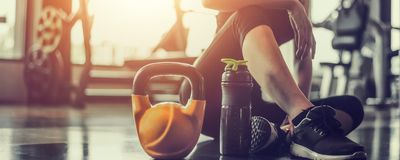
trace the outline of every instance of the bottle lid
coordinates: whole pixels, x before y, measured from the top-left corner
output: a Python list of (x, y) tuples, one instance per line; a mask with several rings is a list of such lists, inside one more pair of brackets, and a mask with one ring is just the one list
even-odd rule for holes
[(220, 61), (226, 64), (224, 71), (225, 69), (225, 71), (222, 76), (222, 82), (238, 82), (251, 83), (252, 81), (252, 77), (248, 71), (247, 69), (246, 62), (248, 61), (242, 60), (237, 60), (229, 58), (224, 58)]
[(241, 66), (246, 66), (247, 61), (245, 60), (237, 60), (230, 58), (224, 58), (220, 60), (222, 61), (221, 62), (225, 63), (226, 65), (224, 70), (227, 71), (237, 71), (240, 65)]

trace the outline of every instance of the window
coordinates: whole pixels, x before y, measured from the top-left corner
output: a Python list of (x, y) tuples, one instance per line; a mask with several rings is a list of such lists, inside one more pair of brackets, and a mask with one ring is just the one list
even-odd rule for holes
[(18, 59), (22, 58), (24, 49), (24, 30), (26, 3), (25, 1), (8, 0), (6, 1), (0, 1), (0, 59)]
[[(135, 58), (144, 58), (148, 56), (151, 50), (161, 38), (162, 35), (173, 25), (175, 18), (173, 4), (173, 0), (148, 0), (144, 1), (140, 0), (117, 0), (113, 1), (105, 0), (98, 0), (94, 1), (89, 1), (89, 14), (95, 16), (91, 33), (92, 60), (93, 64), (108, 65), (121, 65), (126, 57)], [(72, 30), (71, 44), (72, 46), (72, 63), (83, 63), (84, 56), (82, 28), (81, 25), (77, 23)], [(76, 11), (79, 6), (79, 0), (73, 0), (73, 11)]]
[[(334, 36), (333, 32), (326, 29), (320, 28), (314, 28), (313, 32), (314, 32), (315, 39), (317, 43), (315, 61), (320, 62), (337, 62), (338, 60), (337, 51), (333, 49), (331, 45), (331, 41)], [(321, 22), (338, 6), (340, 1), (338, 0), (312, 0), (311, 3), (311, 17), (313, 22), (316, 23)]]
[[(391, 7), (392, 5), (391, 12), (392, 26), (396, 27), (400, 27), (400, 1), (398, 0), (392, 0), (392, 2)], [(391, 47), (393, 50), (397, 50), (400, 49), (400, 31), (398, 30), (392, 30), (391, 35)], [(392, 59), (392, 72), (398, 75), (400, 75), (400, 67), (394, 67), (396, 66), (400, 66), (400, 58), (398, 57)]]
[[(97, 0), (95, 1), (89, 1), (89, 14), (94, 16), (91, 41), (92, 53), (92, 60), (93, 64), (102, 65), (122, 65), (125, 59), (141, 59), (149, 57), (152, 49), (156, 46), (163, 36), (174, 25), (176, 18), (174, 4), (175, 0), (117, 0), (113, 1), (107, 0)], [(202, 8), (201, 0), (181, 0), (180, 6), (187, 12), (183, 17), (184, 25), (189, 29), (188, 42), (187, 41), (186, 55), (191, 56), (197, 56), (206, 48), (211, 41), (215, 31), (215, 25), (215, 12)], [(82, 64), (84, 61), (84, 55), (82, 29), (81, 25), (77, 23), (71, 31), (72, 59), (73, 64)], [(79, 0), (73, 0), (73, 12), (77, 10), (79, 6)]]
[[(398, 0), (392, 0), (391, 8), (391, 12), (392, 26), (396, 27), (400, 27), (400, 1)], [(392, 41), (391, 39), (392, 45), (391, 43), (392, 49), (400, 49), (400, 31), (398, 30), (392, 30), (392, 36), (391, 34)]]

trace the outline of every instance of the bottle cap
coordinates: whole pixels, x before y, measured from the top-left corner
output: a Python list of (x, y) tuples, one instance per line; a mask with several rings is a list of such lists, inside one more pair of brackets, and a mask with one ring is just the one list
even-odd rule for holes
[(221, 62), (225, 63), (226, 65), (224, 70), (227, 71), (237, 71), (240, 65), (245, 66), (246, 66), (247, 61), (245, 60), (237, 60), (230, 58), (224, 58), (220, 60), (222, 61)]
[(247, 83), (251, 83), (252, 81), (252, 77), (248, 71), (247, 69), (246, 62), (248, 61), (242, 60), (237, 60), (230, 58), (224, 58), (220, 61), (226, 64), (224, 71), (225, 69), (225, 71), (222, 76), (222, 82), (234, 82)]

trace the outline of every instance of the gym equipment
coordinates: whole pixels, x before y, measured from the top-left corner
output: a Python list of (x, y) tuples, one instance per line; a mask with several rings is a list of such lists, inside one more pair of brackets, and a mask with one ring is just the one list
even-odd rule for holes
[(78, 20), (82, 21), (83, 32), (85, 51), (85, 62), (79, 83), (79, 85), (76, 90), (77, 94), (75, 102), (75, 106), (83, 106), (84, 92), (85, 88), (86, 88), (90, 70), (92, 65), (91, 62), (90, 31), (94, 17), (89, 17), (87, 9), (88, 0), (79, 0), (80, 4), (77, 13), (69, 15), (61, 10), (51, 6), (44, 7), (39, 18), (37, 30), (35, 33), (36, 38), (34, 43), (27, 54), (25, 61), (25, 81), (28, 91), (29, 102), (36, 102), (40, 103), (49, 102), (56, 102), (59, 97), (58, 90), (59, 92), (60, 87), (70, 87), (65, 81), (64, 75), (68, 73), (65, 72), (65, 62), (62, 57), (62, 53), (57, 49), (62, 39), (63, 29), (70, 30), (75, 25)]
[(173, 2), (175, 10), (176, 16), (176, 20), (175, 22), (169, 30), (165, 34), (155, 47), (153, 48), (151, 52), (154, 55), (158, 49), (163, 49), (167, 51), (175, 51), (175, 54), (179, 52), (183, 52), (186, 50), (188, 34), (188, 29), (184, 26), (183, 19), (184, 16), (186, 12), (182, 10), (181, 5), (181, 1), (183, 0), (174, 0)]
[(247, 70), (246, 63), (248, 61), (230, 59), (222, 59), (221, 61), (226, 64), (225, 71), (222, 75), (221, 87), (222, 89), (222, 102), (220, 124), (220, 153), (223, 155), (245, 156), (249, 154), (251, 143), (251, 94), (253, 85), (252, 81), (252, 77)]
[(52, 53), (46, 54), (42, 49), (34, 50), (27, 55), (24, 70), (24, 78), (28, 93), (28, 102), (33, 103), (56, 103), (59, 98), (59, 91), (62, 87), (64, 78), (63, 74), (64, 68), (61, 52), (57, 50)]
[[(175, 159), (182, 158), (188, 155), (197, 143), (202, 127), (206, 102), (204, 95), (204, 81), (202, 75), (191, 65), (182, 63), (164, 62), (159, 62), (146, 65), (139, 70), (135, 75), (133, 83), (132, 103), (135, 122), (139, 139), (143, 148), (147, 154), (154, 158), (161, 159)], [(150, 102), (149, 97), (146, 93), (146, 87), (150, 79), (153, 77), (163, 75), (178, 75), (187, 78), (190, 82), (192, 89), (191, 98), (185, 107), (179, 103), (171, 102), (164, 102), (153, 105)]]
[(392, 51), (390, 47), (390, 31), (394, 28), (389, 25), (385, 23), (381, 23), (377, 21), (372, 19), (369, 24), (368, 41), (364, 47), (368, 51), (373, 51), (372, 57), (373, 63), (373, 80), (375, 87), (375, 93), (373, 97), (369, 97), (366, 102), (369, 105), (386, 107), (384, 106), (390, 105), (399, 104), (399, 97), (390, 97), (394, 94), (391, 89), (391, 84), (396, 82), (396, 78), (391, 72), (391, 62), (392, 58), (399, 56), (399, 50)]
[(374, 92), (373, 92), (372, 96), (368, 97), (365, 103), (372, 106), (382, 107), (391, 106), (399, 103), (399, 97), (391, 97), (391, 91), (390, 87), (391, 83), (395, 81), (395, 76), (391, 72), (391, 59), (395, 57), (399, 56), (398, 51), (393, 51), (391, 48), (391, 33), (392, 29), (396, 29), (396, 27), (391, 26), (391, 0), (382, 0), (380, 1), (370, 1), (369, 6), (370, 14), (364, 38), (363, 46), (361, 51), (364, 56), (369, 56), (372, 60), (372, 69), (373, 73), (372, 76), (373, 88)]
[(38, 22), (38, 29), (36, 33), (37, 41), (32, 46), (27, 54), (25, 59), (24, 74), (25, 83), (27, 87), (28, 97), (28, 102), (33, 103), (56, 103), (60, 97), (59, 92), (62, 88), (64, 83), (64, 62), (60, 52), (57, 48), (61, 40), (62, 30), (62, 20), (58, 13), (58, 10), (53, 7), (49, 6), (44, 8)]
[(45, 53), (49, 53), (55, 50), (60, 42), (61, 41), (62, 31), (63, 27), (62, 20), (58, 13), (59, 12), (55, 7), (47, 6), (42, 10), (39, 21), (38, 20), (37, 33), (36, 31), (37, 37), (37, 43), (39, 43), (41, 47), (41, 50)]
[(85, 61), (83, 65), (83, 71), (82, 71), (80, 76), (79, 83), (75, 90), (75, 95), (76, 93), (75, 99), (72, 100), (74, 104), (75, 107), (79, 107), (80, 108), (84, 107), (84, 101), (86, 96), (85, 94), (85, 90), (87, 87), (89, 82), (90, 76), (90, 72), (93, 66), (91, 60), (92, 55), (90, 42), (91, 38), (91, 30), (93, 23), (93, 21), (94, 17), (89, 15), (88, 10), (88, 0), (80, 0), (79, 3), (79, 7), (78, 11), (74, 14), (67, 17), (66, 16), (66, 20), (68, 23), (69, 28), (72, 28), (76, 23), (79, 19), (82, 23), (83, 35), (83, 40), (85, 52)]
[[(335, 95), (340, 95), (347, 94), (354, 95), (358, 97), (369, 105), (378, 106), (384, 106), (388, 104), (398, 103), (398, 98), (390, 98), (390, 83), (394, 81), (394, 77), (390, 72), (391, 65), (390, 60), (394, 57), (398, 56), (398, 51), (392, 51), (390, 48), (390, 30), (397, 28), (390, 26), (390, 1), (386, 0), (378, 1), (372, 1), (368, 2), (364, 0), (341, 0), (340, 5), (321, 23), (314, 24), (315, 27), (321, 27), (329, 30), (334, 31), (335, 35), (332, 41), (332, 48), (339, 50), (339, 63), (321, 63), (322, 68), (325, 69), (321, 85), (320, 95), (321, 99), (332, 95), (331, 90), (333, 85), (334, 73), (334, 69), (342, 66), (343, 74), (338, 76)], [(350, 59), (347, 63), (342, 60), (342, 55), (347, 52), (351, 53)]]
[[(362, 72), (350, 74), (350, 68), (356, 64), (351, 63), (357, 57), (355, 53), (359, 52), (361, 50), (363, 35), (367, 21), (368, 12), (368, 8), (364, 2), (360, 0), (341, 0), (340, 4), (324, 21), (320, 23), (314, 24), (314, 27), (321, 27), (333, 31), (335, 35), (332, 41), (332, 47), (339, 51), (338, 58), (339, 56), (339, 62), (335, 63), (331, 63), (327, 62), (320, 63), (321, 67), (324, 71), (322, 79), (320, 94), (320, 98), (325, 98), (330, 96), (333, 88), (334, 70), (340, 67), (343, 71), (341, 75), (337, 76), (338, 78), (336, 88), (335, 95), (343, 95), (348, 93), (348, 86), (350, 79), (364, 79), (360, 77), (367, 77), (370, 75), (363, 75)], [(345, 53), (350, 53), (351, 57), (349, 61), (345, 62), (343, 58)], [(365, 99), (365, 96), (358, 95), (360, 98)]]

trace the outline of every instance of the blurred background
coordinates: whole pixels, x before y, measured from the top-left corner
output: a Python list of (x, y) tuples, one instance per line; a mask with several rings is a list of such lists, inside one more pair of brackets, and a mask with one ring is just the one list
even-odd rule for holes
[[(125, 159), (129, 157), (135, 159), (148, 158), (140, 148), (132, 120), (130, 100), (133, 77), (139, 68), (149, 63), (171, 61), (191, 64), (208, 47), (220, 26), (215, 19), (220, 12), (204, 8), (199, 0), (41, 0), (0, 0), (0, 159), (85, 159), (89, 156), (93, 159)], [(399, 159), (399, 143), (400, 53), (400, 0), (310, 0), (309, 13), (314, 26), (314, 33), (317, 43), (314, 64), (312, 89), (310, 98), (315, 99), (338, 95), (353, 95), (358, 97), (365, 106), (366, 116), (362, 126), (349, 137), (366, 146), (370, 159)], [(178, 92), (182, 77), (158, 77), (151, 80), (148, 87), (152, 103), (167, 101), (178, 101)], [(287, 63), (291, 68), (294, 49), (292, 40), (280, 47)], [(344, 25), (342, 21), (353, 24), (356, 29), (343, 34), (337, 29)], [(211, 159), (218, 158), (219, 154), (207, 151), (198, 151), (199, 155), (210, 154)], [(363, 8), (352, 16), (348, 16), (347, 11), (357, 7)], [(196, 159), (205, 159), (201, 155)]]

